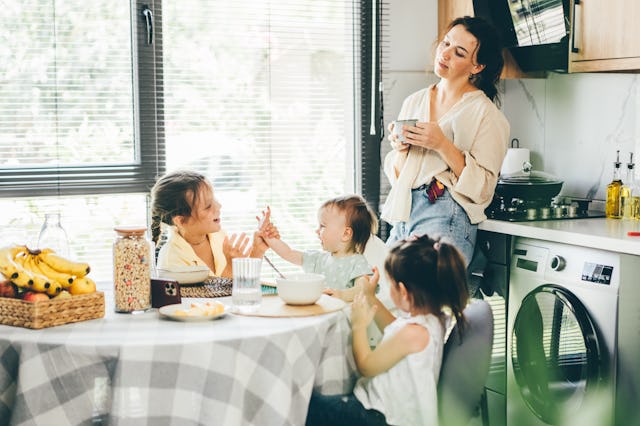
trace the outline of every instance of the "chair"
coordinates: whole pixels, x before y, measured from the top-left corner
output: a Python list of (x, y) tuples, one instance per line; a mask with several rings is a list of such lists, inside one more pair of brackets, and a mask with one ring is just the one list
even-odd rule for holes
[[(393, 309), (394, 305), (390, 295), (390, 285), (384, 271), (384, 263), (389, 250), (380, 238), (372, 234), (367, 243), (363, 254), (370, 266), (376, 266), (380, 274), (378, 298), (388, 309)], [(369, 337), (369, 343), (371, 347), (375, 347), (379, 342), (382, 336), (382, 333), (373, 321), (366, 330)]]
[(464, 313), (467, 320), (466, 327), (461, 341), (458, 331), (458, 325), (454, 326), (444, 348), (443, 357), (438, 386), (438, 394), (439, 416), (441, 426), (462, 426), (467, 425), (481, 403), (484, 399), (484, 386), (488, 375), (493, 341), (493, 316), (489, 304), (483, 300), (474, 300), (465, 308)]
[(384, 263), (388, 254), (389, 249), (381, 239), (375, 235), (373, 233), (367, 242), (363, 255), (371, 267), (376, 266), (378, 269), (380, 274), (378, 298), (380, 299), (387, 308), (393, 307), (389, 292), (390, 290), (390, 283), (389, 283), (384, 270)]

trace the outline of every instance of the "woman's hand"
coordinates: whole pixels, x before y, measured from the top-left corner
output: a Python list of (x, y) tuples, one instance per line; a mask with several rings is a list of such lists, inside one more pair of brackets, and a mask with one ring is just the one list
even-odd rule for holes
[(368, 303), (367, 298), (362, 291), (355, 296), (352, 304), (351, 319), (352, 330), (359, 330), (366, 329), (373, 319), (377, 310), (377, 305), (372, 306)]
[(449, 167), (450, 171), (456, 176), (460, 176), (466, 164), (465, 156), (444, 134), (442, 130), (436, 122), (418, 122), (415, 127), (410, 126), (405, 135), (406, 140), (412, 145), (414, 145), (437, 152)]
[(250, 256), (257, 258), (262, 258), (269, 247), (268, 243), (269, 239), (279, 239), (280, 235), (278, 229), (273, 224), (269, 223), (259, 230), (253, 233), (253, 239), (252, 248)]
[(451, 143), (446, 137), (439, 125), (435, 122), (418, 122), (415, 127), (413, 126), (408, 126), (405, 134), (405, 138), (409, 144), (418, 146), (438, 152), (440, 152), (446, 143)]
[(388, 139), (392, 148), (393, 149), (406, 155), (408, 153), (410, 146), (409, 144), (398, 140), (397, 136), (393, 133), (394, 125), (395, 127), (394, 121), (388, 125), (389, 134)]
[(230, 264), (233, 258), (242, 257), (249, 257), (248, 245), (249, 246), (250, 239), (245, 233), (241, 233), (239, 237), (234, 234), (230, 236), (225, 236), (223, 243), (223, 252), (228, 264)]

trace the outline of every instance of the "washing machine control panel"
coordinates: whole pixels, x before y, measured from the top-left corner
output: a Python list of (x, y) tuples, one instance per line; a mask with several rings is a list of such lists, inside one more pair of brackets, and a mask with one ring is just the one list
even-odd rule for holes
[(581, 280), (586, 281), (608, 285), (611, 283), (611, 279), (614, 267), (606, 265), (587, 262), (585, 262), (583, 268)]

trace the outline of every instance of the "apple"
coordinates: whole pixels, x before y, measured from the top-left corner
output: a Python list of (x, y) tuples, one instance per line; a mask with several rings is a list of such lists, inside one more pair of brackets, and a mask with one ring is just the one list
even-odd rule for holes
[(8, 280), (4, 280), (6, 281), (0, 281), (0, 297), (12, 298), (16, 298), (17, 294), (16, 288), (12, 282)]
[(33, 291), (28, 291), (23, 294), (23, 300), (31, 302), (45, 301), (49, 301), (49, 296), (46, 294)]

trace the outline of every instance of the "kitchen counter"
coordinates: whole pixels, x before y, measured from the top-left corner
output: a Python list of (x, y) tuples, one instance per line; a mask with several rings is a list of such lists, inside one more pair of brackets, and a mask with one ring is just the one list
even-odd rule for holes
[(575, 245), (634, 255), (640, 255), (640, 236), (628, 236), (627, 232), (631, 231), (640, 232), (640, 221), (632, 221), (617, 219), (594, 218), (594, 219), (559, 220), (524, 222), (513, 222), (493, 220), (489, 219), (480, 223), (478, 229), (482, 230), (511, 235)]

